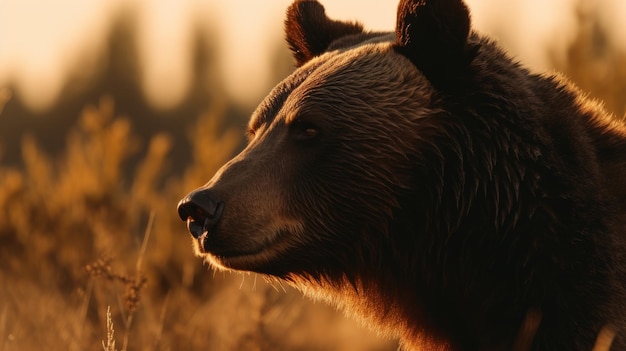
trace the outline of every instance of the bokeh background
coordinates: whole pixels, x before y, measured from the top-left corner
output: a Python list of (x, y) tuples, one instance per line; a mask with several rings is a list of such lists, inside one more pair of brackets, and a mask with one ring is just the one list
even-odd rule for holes
[[(206, 182), (221, 165), (243, 147), (243, 133), (249, 114), (272, 86), (294, 69), (282, 36), (283, 12), (291, 1), (141, 0), (0, 0), (0, 350), (396, 350), (396, 341), (382, 339), (322, 303), (312, 302), (286, 286), (252, 274), (216, 273), (193, 256), (185, 225), (176, 218), (175, 204), (188, 191)], [(562, 71), (593, 97), (605, 101), (607, 109), (622, 118), (626, 110), (626, 6), (623, 0), (468, 0), (476, 30), (494, 37), (515, 57), (536, 72)], [(393, 30), (396, 1), (338, 1), (322, 0), (330, 17), (362, 21), (369, 30)]]

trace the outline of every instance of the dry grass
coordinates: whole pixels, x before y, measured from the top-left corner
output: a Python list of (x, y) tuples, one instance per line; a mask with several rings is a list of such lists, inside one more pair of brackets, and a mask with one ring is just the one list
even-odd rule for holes
[(116, 347), (115, 346), (114, 331), (113, 322), (111, 316), (110, 310), (110, 306), (108, 306), (106, 315), (107, 339), (106, 344), (103, 340), (102, 344), (104, 351), (117, 351)]
[[(9, 168), (0, 164), (0, 308), (0, 351), (49, 349), (56, 350), (269, 350), (393, 350), (395, 343), (380, 340), (323, 305), (313, 304), (292, 290), (278, 291), (257, 276), (220, 273), (216, 276), (193, 255), (189, 238), (183, 223), (177, 217), (175, 207), (180, 197), (207, 180), (236, 150), (241, 141), (241, 131), (223, 128), (221, 113), (210, 113), (199, 117), (191, 132), (193, 163), (179, 176), (167, 175), (168, 152), (173, 141), (166, 135), (157, 135), (147, 142), (143, 155), (138, 154), (142, 147), (128, 120), (115, 114), (113, 101), (104, 97), (98, 106), (85, 107), (78, 124), (68, 135), (65, 152), (57, 158), (50, 157), (30, 136), (22, 141), (23, 168)], [(133, 157), (141, 159), (133, 165)]]

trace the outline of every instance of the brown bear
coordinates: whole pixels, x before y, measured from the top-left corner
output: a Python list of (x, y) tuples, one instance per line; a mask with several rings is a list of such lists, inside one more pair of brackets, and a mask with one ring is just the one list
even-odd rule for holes
[(626, 127), (562, 78), (531, 73), (504, 53), (493, 41), (471, 30), (469, 11), (461, 0), (404, 0), (399, 4), (395, 33), (365, 32), (360, 24), (329, 19), (318, 1), (300, 0), (290, 5), (285, 23), (286, 38), (299, 67), (270, 93), (251, 116), (248, 129), (249, 144), (205, 185), (186, 196), (178, 205), (179, 216), (187, 222), (198, 252), (217, 268), (256, 272), (288, 281), (309, 296), (326, 300), (359, 317), (384, 334), (398, 336), (405, 350), (589, 350), (593, 348), (626, 350)]

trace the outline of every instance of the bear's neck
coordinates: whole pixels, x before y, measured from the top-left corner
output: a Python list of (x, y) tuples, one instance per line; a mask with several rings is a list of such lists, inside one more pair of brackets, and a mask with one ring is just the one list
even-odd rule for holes
[(323, 282), (299, 278), (291, 278), (289, 282), (313, 300), (320, 300), (330, 304), (343, 311), (347, 316), (359, 320), (382, 337), (400, 338), (402, 350), (431, 350), (451, 351), (455, 349), (447, 342), (449, 338), (431, 323), (426, 321), (431, 318), (425, 315), (430, 312), (421, 309), (422, 303), (413, 289), (390, 291), (381, 290), (374, 284), (365, 284), (361, 282), (350, 282), (347, 278), (342, 282)]
[[(484, 267), (462, 266), (455, 262), (467, 262), (482, 261), (465, 259), (472, 251), (463, 250), (463, 246), (454, 237), (444, 243), (432, 240), (445, 240), (446, 235), (434, 235), (425, 231), (444, 230), (442, 224), (428, 223), (412, 220), (401, 221), (403, 216), (411, 217), (411, 213), (398, 213), (394, 217), (402, 228), (389, 228), (389, 233), (399, 232), (412, 233), (401, 238), (390, 238), (385, 235), (369, 233), (368, 237), (381, 238), (373, 247), (362, 247), (357, 250), (361, 253), (358, 266), (350, 267), (351, 272), (342, 278), (330, 280), (320, 279), (291, 278), (293, 284), (310, 297), (328, 302), (360, 320), (377, 332), (388, 337), (400, 337), (404, 350), (457, 350), (454, 345), (475, 344), (477, 348), (505, 349), (513, 343), (518, 329), (528, 311), (522, 309), (506, 316), (507, 320), (497, 320), (503, 325), (507, 325), (509, 330), (493, 324), (488, 320), (499, 311), (485, 311), (478, 305), (484, 292), (472, 288), (472, 283), (490, 286), (471, 273), (484, 272)], [(435, 214), (424, 209), (420, 212), (430, 216)], [(455, 255), (459, 260), (450, 260), (451, 255)], [(405, 209), (416, 207), (406, 205)], [(459, 226), (466, 225), (460, 220)]]

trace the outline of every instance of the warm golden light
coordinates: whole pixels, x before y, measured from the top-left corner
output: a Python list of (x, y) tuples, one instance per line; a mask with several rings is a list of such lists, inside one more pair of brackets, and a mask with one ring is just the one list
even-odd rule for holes
[(84, 70), (90, 69), (82, 59), (83, 54), (100, 47), (112, 13), (114, 3), (104, 0), (85, 1), (65, 0), (52, 2), (31, 0), (22, 1), (10, 0), (0, 2), (0, 86), (12, 81), (16, 86), (16, 92), (32, 109), (44, 109), (54, 102), (61, 90), (69, 71), (81, 65)]
[[(248, 116), (271, 88), (294, 67), (283, 36), (284, 12), (292, 0), (0, 0), (0, 350), (212, 350), (398, 350), (398, 341), (380, 338), (325, 304), (310, 301), (283, 282), (259, 275), (212, 272), (193, 252), (193, 243), (175, 207), (182, 196), (207, 181), (244, 146)], [(626, 112), (626, 0), (467, 0), (475, 30), (493, 37), (513, 56), (534, 71), (551, 70), (554, 65), (618, 116)], [(369, 31), (394, 31), (398, 0), (320, 0), (330, 18), (362, 22)], [(542, 320), (541, 312), (530, 309), (515, 342), (519, 349), (528, 349)], [(598, 334), (595, 351), (607, 351), (615, 335), (609, 324)]]
[[(203, 29), (218, 28), (217, 38), (220, 72), (224, 90), (238, 102), (248, 104), (258, 101), (266, 89), (273, 63), (271, 55), (282, 35), (282, 15), (290, 0), (239, 3), (235, 2), (186, 0), (138, 1), (131, 2), (98, 0), (89, 1), (67, 0), (53, 2), (32, 0), (25, 1), (9, 0), (0, 2), (0, 86), (14, 81), (17, 93), (32, 109), (44, 109), (55, 101), (65, 82), (68, 72), (77, 67), (85, 71), (93, 69), (94, 60), (85, 60), (90, 55), (97, 55), (114, 16), (123, 7), (134, 9), (137, 13), (136, 27), (141, 65), (141, 79), (147, 100), (157, 108), (170, 108), (180, 103), (189, 91), (191, 78), (191, 34), (194, 26)], [(577, 6), (581, 3), (583, 11), (599, 11), (600, 16), (611, 29), (609, 39), (623, 47), (625, 30), (622, 19), (626, 11), (625, 2), (618, 0), (604, 0), (590, 4), (574, 0), (528, 1), (467, 0), (477, 29), (497, 37), (516, 56), (533, 68), (541, 70), (549, 69), (548, 54), (560, 59), (576, 36), (578, 23)], [(375, 30), (393, 30), (396, 1), (368, 1), (326, 2), (328, 16), (362, 21), (366, 27)]]

